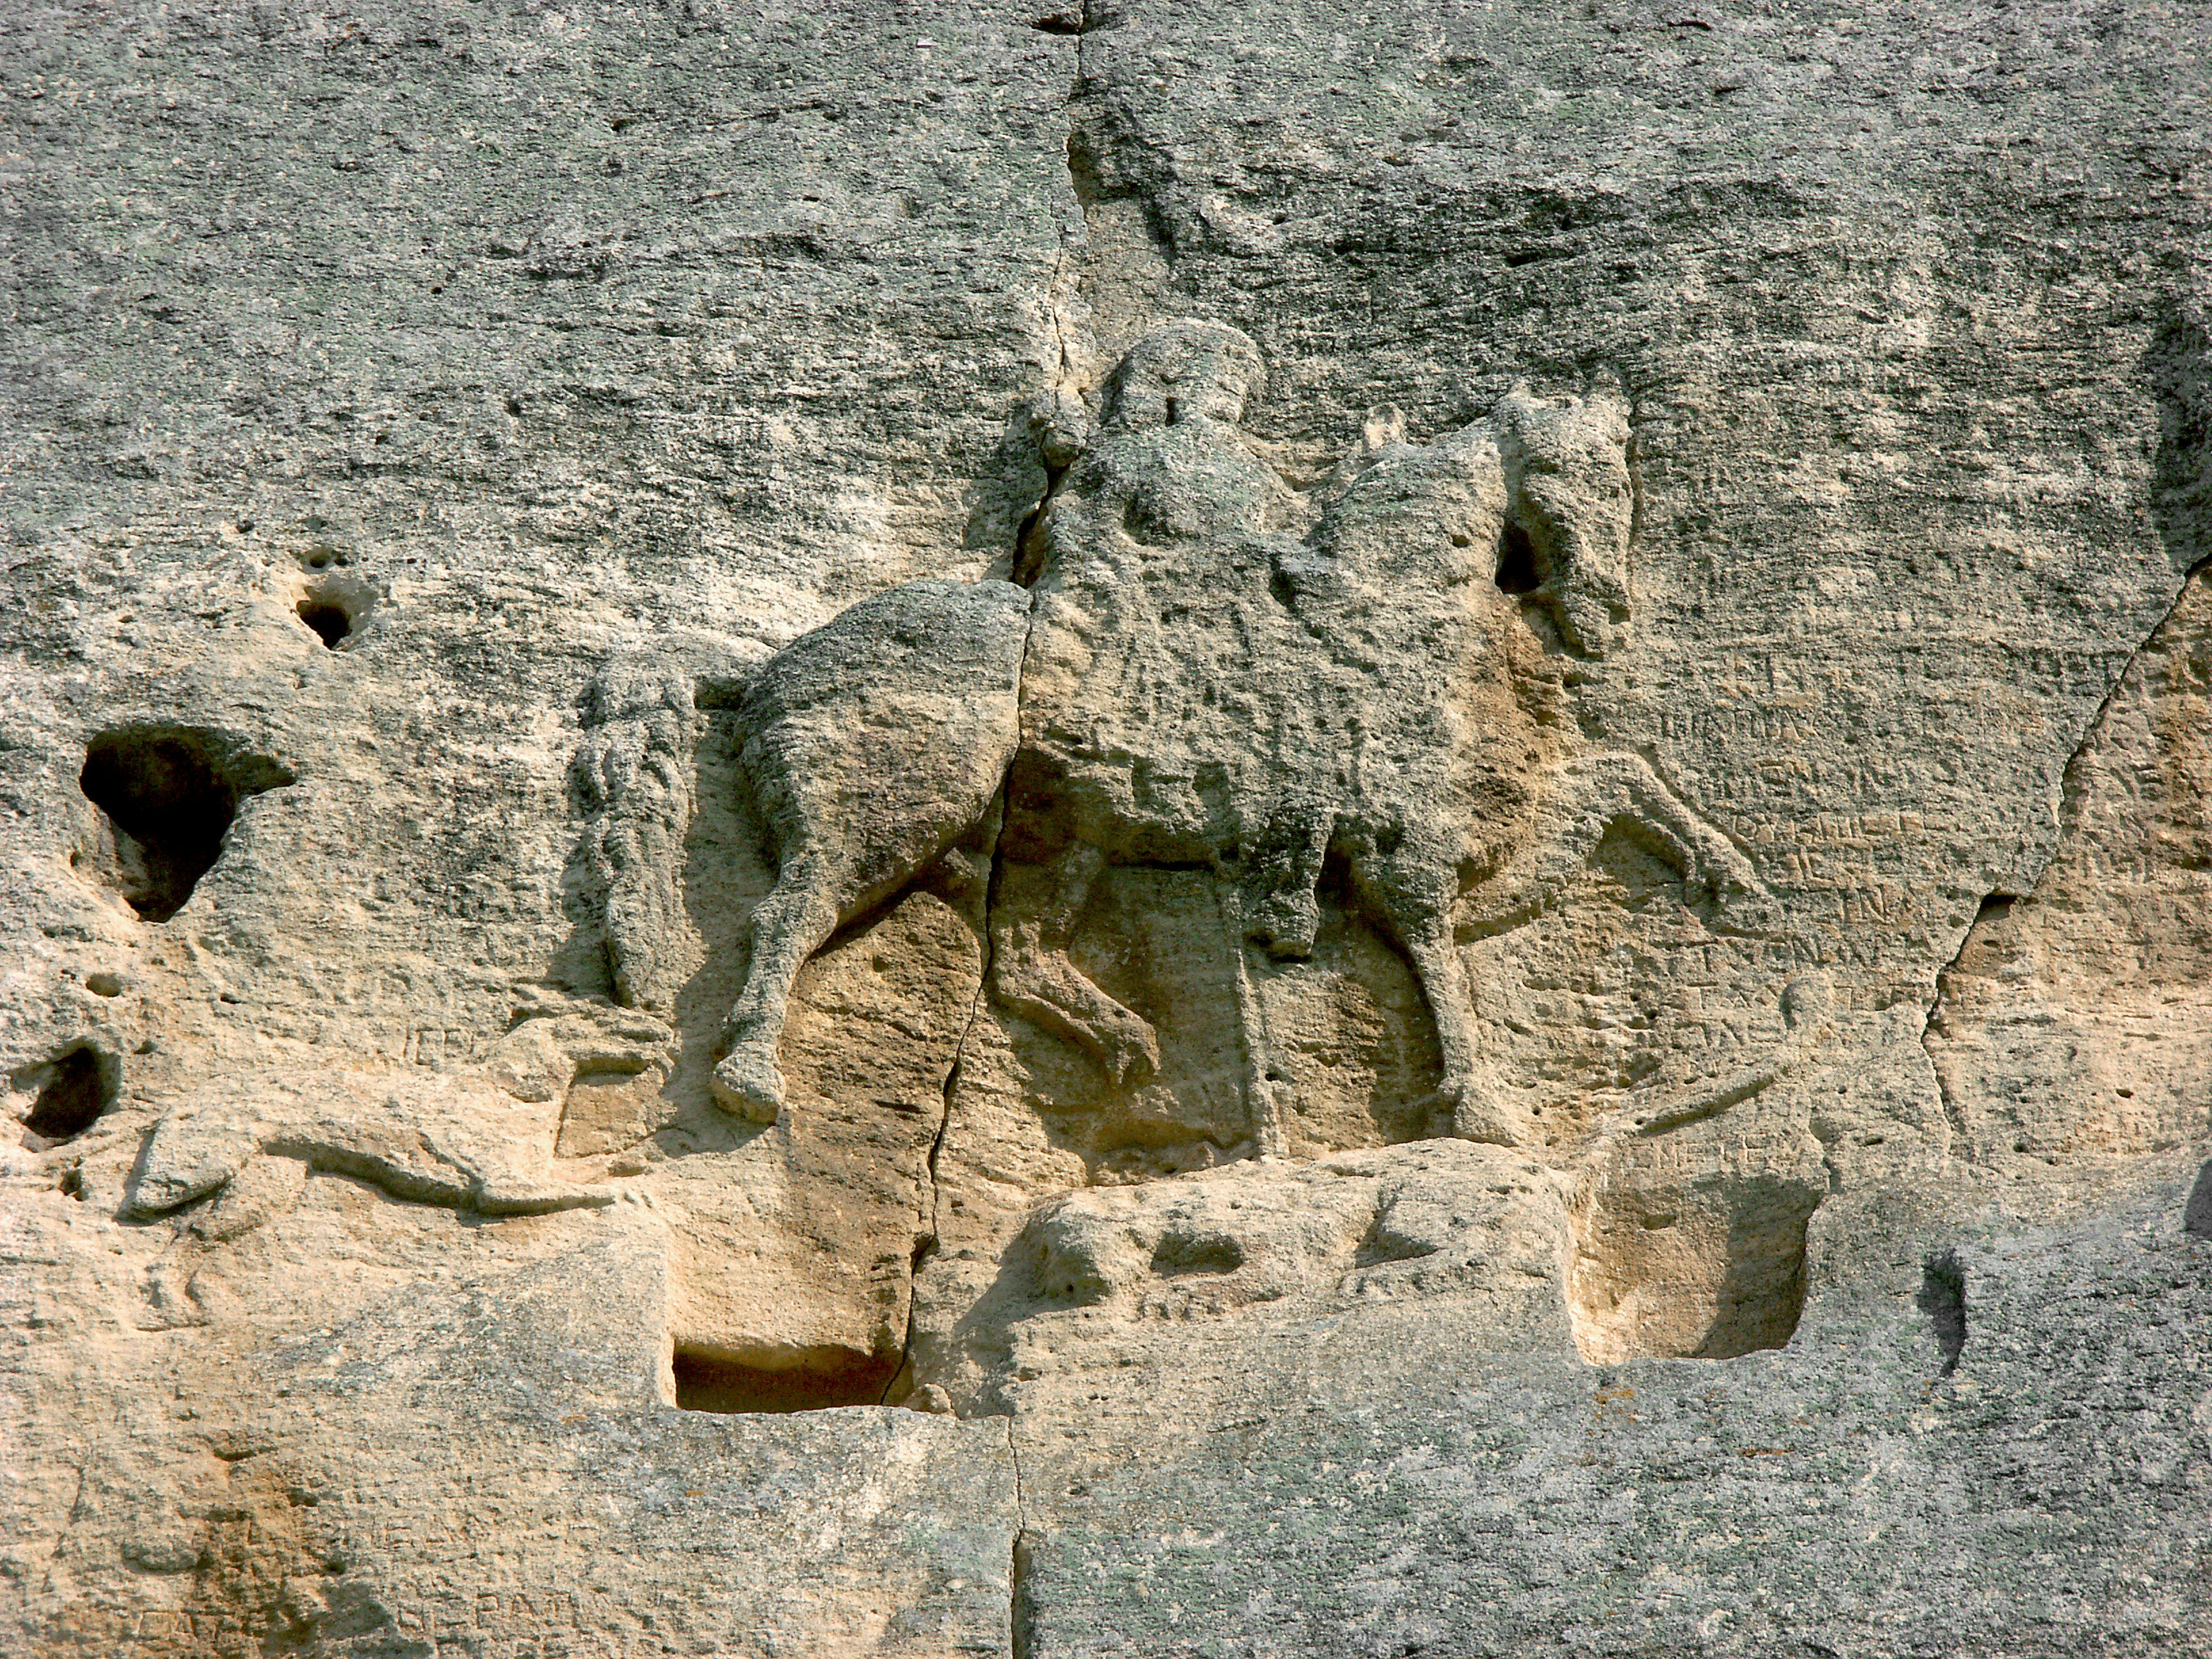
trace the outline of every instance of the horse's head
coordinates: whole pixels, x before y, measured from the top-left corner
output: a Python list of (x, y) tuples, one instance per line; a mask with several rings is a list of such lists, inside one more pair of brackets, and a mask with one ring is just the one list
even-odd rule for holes
[(1541, 401), (1518, 386), (1499, 403), (1492, 418), (1507, 489), (1509, 532), (1525, 537), (1531, 595), (1552, 612), (1568, 646), (1588, 655), (1601, 655), (1621, 643), (1629, 615), (1628, 565), (1634, 500), (1626, 458), (1629, 429), (1626, 408), (1615, 394), (1600, 389), (1585, 397)]

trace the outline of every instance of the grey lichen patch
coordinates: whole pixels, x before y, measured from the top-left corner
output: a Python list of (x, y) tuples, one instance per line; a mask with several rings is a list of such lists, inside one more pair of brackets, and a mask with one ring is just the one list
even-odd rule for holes
[(1929, 1256), (1923, 1265), (1923, 1283), (1915, 1302), (1926, 1316), (1942, 1357), (1942, 1375), (1948, 1376), (1956, 1370), (1966, 1347), (1969, 1332), (1965, 1272), (1954, 1249)]

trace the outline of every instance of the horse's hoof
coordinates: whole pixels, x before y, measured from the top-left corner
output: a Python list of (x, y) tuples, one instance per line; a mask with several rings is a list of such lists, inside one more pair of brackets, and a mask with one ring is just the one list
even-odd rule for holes
[(1518, 1109), (1497, 1098), (1486, 1088), (1472, 1079), (1448, 1083), (1419, 1104), (1440, 1113), (1449, 1111), (1450, 1136), (1468, 1141), (1511, 1147), (1519, 1146), (1526, 1136), (1526, 1122)]
[(1698, 879), (1717, 902), (1723, 903), (1760, 891), (1759, 877), (1748, 860), (1731, 845), (1723, 843), (1704, 850), (1698, 860)]
[(739, 1050), (730, 1053), (714, 1068), (709, 1083), (714, 1103), (730, 1114), (759, 1122), (773, 1123), (780, 1115), (783, 1106), (783, 1083), (775, 1062), (761, 1055)]
[(1116, 1090), (1128, 1090), (1142, 1086), (1159, 1072), (1160, 1059), (1156, 1033), (1151, 1024), (1133, 1015), (1128, 1027), (1115, 1031), (1104, 1047), (1103, 1060)]
[(1462, 1100), (1454, 1109), (1451, 1129), (1455, 1139), (1513, 1148), (1522, 1142), (1523, 1129), (1516, 1114), (1495, 1102), (1485, 1100)]

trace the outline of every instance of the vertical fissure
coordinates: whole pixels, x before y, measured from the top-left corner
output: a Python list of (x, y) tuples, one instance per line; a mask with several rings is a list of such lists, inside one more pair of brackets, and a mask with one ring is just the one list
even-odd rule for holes
[[(1047, 292), (1047, 307), (1056, 357), (1055, 384), (1064, 388), (1075, 374), (1074, 353), (1070, 342), (1065, 299), (1068, 285), (1073, 279), (1070, 272), (1069, 226), (1063, 216), (1058, 229), (1054, 266)], [(1064, 103), (1067, 131), (1062, 144), (1062, 157), (1068, 176), (1071, 197), (1079, 215), (1083, 211), (1082, 192), (1074, 150), (1073, 111), (1088, 73), (1085, 34), (1091, 22), (1087, 3), (1078, 9), (1079, 27), (1071, 31), (1074, 37), (1075, 73)]]
[[(917, 1242), (911, 1259), (908, 1291), (908, 1311), (899, 1367), (884, 1389), (884, 1401), (903, 1380), (910, 1388), (917, 1290), (921, 1267), (938, 1248), (941, 1236), (941, 1189), (939, 1164), (950, 1127), (963, 1066), (988, 994), (995, 950), (994, 919), (1000, 877), (1000, 833), (994, 827), (981, 855), (987, 869), (980, 925), (980, 969), (976, 990), (942, 1086), (942, 1109), (925, 1164), (929, 1223), (927, 1234)], [(1003, 782), (991, 817), (994, 825), (1003, 826), (1008, 789)]]
[(1035, 1610), (1030, 1583), (1033, 1563), (1026, 1522), (1025, 1494), (1012, 1419), (1006, 1420), (1010, 1464), (1013, 1476), (1016, 1524), (1010, 1551), (1009, 1588), (1009, 1642), (1012, 1659), (1030, 1659), (1034, 1650)]
[[(915, 1245), (908, 1287), (908, 1312), (899, 1368), (884, 1390), (885, 1401), (902, 1381), (910, 1388), (917, 1289), (921, 1268), (941, 1241), (941, 1185), (939, 1168), (965, 1060), (988, 999), (995, 964), (997, 915), (1003, 871), (1000, 842), (1011, 801), (1011, 781), (1003, 779), (989, 820), (992, 826), (981, 855), (986, 870), (980, 926), (980, 970), (976, 991), (942, 1086), (942, 1109), (924, 1168), (928, 1190), (929, 1232)], [(1048, 468), (1047, 488), (1036, 509), (1024, 518), (1018, 531), (1014, 556), (1018, 573), (1022, 558), (1022, 545), (1043, 513), (1066, 469)], [(1015, 705), (1018, 730), (1025, 704), (1026, 641), (1017, 673)]]
[[(1632, 593), (1636, 561), (1646, 528), (1647, 503), (1644, 476), (1644, 436), (1641, 401), (1632, 393), (1629, 394), (1628, 440), (1623, 458), (1630, 485), (1630, 520), (1626, 559), (1624, 565), (1623, 580)], [(1626, 391), (1626, 375), (1622, 376)]]
[[(939, 1235), (939, 1160), (949, 1126), (963, 1064), (984, 1006), (995, 963), (996, 919), (1004, 867), (1000, 845), (1011, 802), (1011, 779), (1001, 784), (997, 831), (991, 838), (983, 917), (983, 973), (969, 1023), (945, 1084), (945, 1110), (929, 1160), (933, 1238)], [(1012, 1659), (1032, 1659), (1035, 1612), (1031, 1590), (1032, 1553), (1026, 1522), (1026, 1499), (1013, 1422), (1008, 1418), (1006, 1428), (1014, 1489), (1015, 1524), (1008, 1555), (1008, 1641)], [(1055, 392), (1073, 392), (1078, 368), (1066, 300), (1075, 277), (1070, 270), (1069, 228), (1063, 221), (1047, 301), (1055, 358)], [(1091, 70), (1087, 33), (1101, 21), (1094, 14), (1095, 0), (1081, 0), (1075, 38), (1076, 72), (1066, 99), (1069, 131), (1062, 149), (1072, 198), (1079, 213), (1086, 211), (1075, 144), (1073, 115)], [(1034, 511), (1022, 520), (1017, 532), (1012, 568), (1015, 580), (1026, 586), (1041, 576), (1045, 550), (1040, 540), (1031, 558), (1030, 540), (1041, 535), (1046, 513), (1069, 469), (1047, 457), (1045, 488)], [(1018, 730), (1026, 726), (1028, 653), (1025, 646), (1017, 676), (1015, 704)], [(911, 1352), (913, 1308), (910, 1292), (908, 1349)]]

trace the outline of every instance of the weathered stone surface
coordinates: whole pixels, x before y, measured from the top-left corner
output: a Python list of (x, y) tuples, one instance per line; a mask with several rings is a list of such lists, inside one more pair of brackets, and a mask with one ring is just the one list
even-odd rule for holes
[[(1006, 1646), (1016, 1514), (1012, 1462), (1003, 1427), (881, 1409), (730, 1418), (672, 1409), (658, 1322), (638, 1316), (665, 1303), (666, 1223), (646, 1207), (484, 1230), (464, 1241), (433, 1211), (401, 1220), (343, 1182), (319, 1180), (256, 1241), (258, 1261), (184, 1242), (173, 1254), (204, 1340), (173, 1351), (164, 1391), (147, 1391), (59, 1273), (33, 1273), (27, 1288), (79, 1346), (66, 1382), (84, 1397), (129, 1401), (127, 1430), (73, 1446), (53, 1420), (35, 1421), (17, 1442), (28, 1513), (51, 1516), (63, 1530), (28, 1583), (19, 1574), (12, 1643), (24, 1650), (193, 1655), (286, 1649), (337, 1654), (720, 1652), (999, 1652)], [(71, 1217), (15, 1228), (17, 1251), (69, 1253)], [(427, 1249), (447, 1258), (444, 1273), (425, 1278), (410, 1260)], [(258, 1330), (264, 1346), (241, 1352), (233, 1336)]]
[(1963, 1157), (1999, 1175), (2047, 1179), (2053, 1170), (2087, 1170), (2131, 1155), (2167, 1152), (2202, 1139), (2206, 1113), (2205, 1019), (2197, 1012), (2206, 986), (2208, 854), (2205, 653), (2212, 645), (2212, 605), (2202, 567), (2114, 690), (2067, 771), (2058, 849), (2027, 894), (1992, 894), (1942, 980), (1927, 1036)]
[(620, 9), (381, 0), (349, 9), (45, 7), (0, 23), (6, 561), (0, 628), (0, 1079), (3, 1077), (0, 1650), (33, 1654), (2154, 1654), (2204, 1643), (2212, 1189), (2203, 687), (2212, 622), (2202, 6), (1523, 9), (1310, 4)]
[[(2200, 1381), (2207, 1241), (2181, 1234), (2176, 1212), (2186, 1184), (2169, 1176), (2088, 1221), (2045, 1227), (1929, 1225), (1925, 1201), (1835, 1202), (1815, 1219), (1815, 1283), (1789, 1346), (1723, 1362), (1656, 1359), (1586, 1366), (1558, 1317), (1510, 1320), (1440, 1276), (1424, 1300), (1358, 1301), (1317, 1317), (1298, 1307), (1261, 1333), (1191, 1310), (1164, 1322), (1086, 1331), (1067, 1316), (1017, 1349), (1013, 1399), (1029, 1531), (1022, 1607), (1032, 1650), (1079, 1654), (1499, 1652), (2024, 1652), (2189, 1650), (2203, 1626)], [(1929, 1327), (1922, 1251), (1940, 1237), (1960, 1267), (1968, 1340), (1954, 1372)]]

